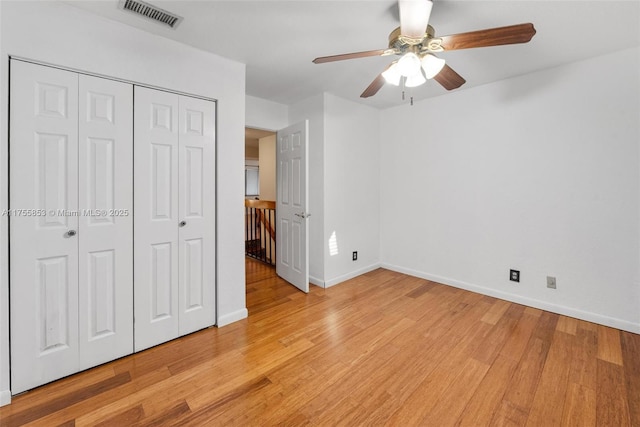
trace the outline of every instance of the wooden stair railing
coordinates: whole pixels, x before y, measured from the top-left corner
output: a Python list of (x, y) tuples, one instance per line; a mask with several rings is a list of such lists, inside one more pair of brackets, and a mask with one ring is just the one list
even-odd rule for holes
[(265, 230), (274, 241), (276, 241), (276, 237), (275, 230), (272, 225), (270, 221), (268, 221), (264, 213), (265, 210), (271, 210), (275, 212), (276, 202), (274, 201), (250, 200), (245, 200), (245, 207), (255, 208), (258, 219), (265, 228)]
[(259, 259), (265, 262), (275, 265), (275, 255), (276, 235), (274, 223), (275, 221), (275, 201), (269, 201), (245, 199), (245, 218), (246, 224), (245, 255)]

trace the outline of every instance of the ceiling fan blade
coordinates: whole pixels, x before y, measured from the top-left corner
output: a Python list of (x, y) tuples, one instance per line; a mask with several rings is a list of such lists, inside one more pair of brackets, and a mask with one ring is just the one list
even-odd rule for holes
[(366, 51), (344, 54), (328, 56), (315, 58), (312, 62), (317, 64), (345, 60), (376, 56), (382, 56), (389, 49), (383, 49), (377, 50)]
[(442, 41), (441, 44), (445, 51), (463, 49), (493, 46), (523, 43), (529, 42), (536, 33), (536, 31), (532, 23), (525, 23), (515, 25), (475, 31), (457, 34), (441, 37)]
[(457, 88), (464, 84), (466, 80), (450, 67), (446, 63), (443, 68), (433, 79), (440, 83), (444, 88), (448, 90), (452, 90)]
[[(385, 83), (385, 79), (381, 72), (363, 92), (360, 96), (362, 98), (366, 98), (370, 97), (374, 95), (383, 87)], [(383, 71), (383, 73), (393, 65), (389, 64)]]
[(401, 35), (412, 39), (421, 40), (424, 38), (429, 20), (433, 3), (429, 0), (398, 0), (400, 20)]

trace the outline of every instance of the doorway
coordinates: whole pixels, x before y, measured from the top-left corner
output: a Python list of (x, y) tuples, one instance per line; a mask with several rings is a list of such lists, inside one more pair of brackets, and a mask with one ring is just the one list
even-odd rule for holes
[(245, 256), (261, 262), (268, 268), (275, 268), (276, 237), (275, 232), (276, 174), (276, 133), (271, 131), (249, 128), (245, 128), (245, 205), (244, 216)]
[(245, 255), (275, 266), (277, 275), (305, 293), (309, 293), (308, 260), (308, 184), (308, 119), (280, 130), (275, 133), (245, 127)]

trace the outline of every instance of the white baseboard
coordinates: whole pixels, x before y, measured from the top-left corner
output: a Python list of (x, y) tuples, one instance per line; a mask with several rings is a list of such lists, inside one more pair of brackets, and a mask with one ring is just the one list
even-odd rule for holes
[(225, 314), (218, 317), (216, 326), (219, 327), (225, 326), (248, 317), (248, 311), (245, 307), (244, 309), (238, 310), (234, 312)]
[(4, 391), (0, 391), (0, 406), (4, 406), (10, 404), (11, 402), (11, 394), (10, 390), (2, 390)]
[(559, 314), (595, 323), (638, 334), (640, 334), (640, 324), (631, 322), (625, 320), (585, 311), (565, 306), (558, 305), (535, 299), (501, 291), (444, 277), (434, 275), (382, 262), (381, 267), (390, 270), (439, 283), (485, 295)]
[(356, 277), (374, 270), (381, 267), (381, 263), (376, 263), (371, 265), (370, 265), (354, 271), (346, 274), (324, 282), (326, 288), (333, 286)]
[(309, 282), (310, 284), (324, 288), (325, 288), (325, 282), (320, 279), (316, 278), (312, 276), (309, 276)]

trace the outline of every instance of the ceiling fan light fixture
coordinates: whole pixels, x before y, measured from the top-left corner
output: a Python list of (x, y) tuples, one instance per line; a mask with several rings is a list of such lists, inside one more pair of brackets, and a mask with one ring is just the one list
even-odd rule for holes
[(399, 59), (397, 63), (397, 67), (400, 74), (407, 77), (413, 76), (417, 74), (421, 74), (421, 62), (417, 55), (412, 52), (408, 52)]
[(443, 68), (445, 64), (445, 60), (437, 57), (428, 53), (423, 56), (421, 62), (422, 68), (427, 79), (431, 79), (437, 75)]
[(425, 83), (426, 79), (421, 72), (418, 73), (407, 77), (405, 82), (405, 86), (410, 88), (419, 86)]
[(402, 76), (398, 69), (397, 61), (394, 61), (388, 69), (382, 73), (382, 75), (387, 83), (395, 86), (399, 86), (400, 82)]

